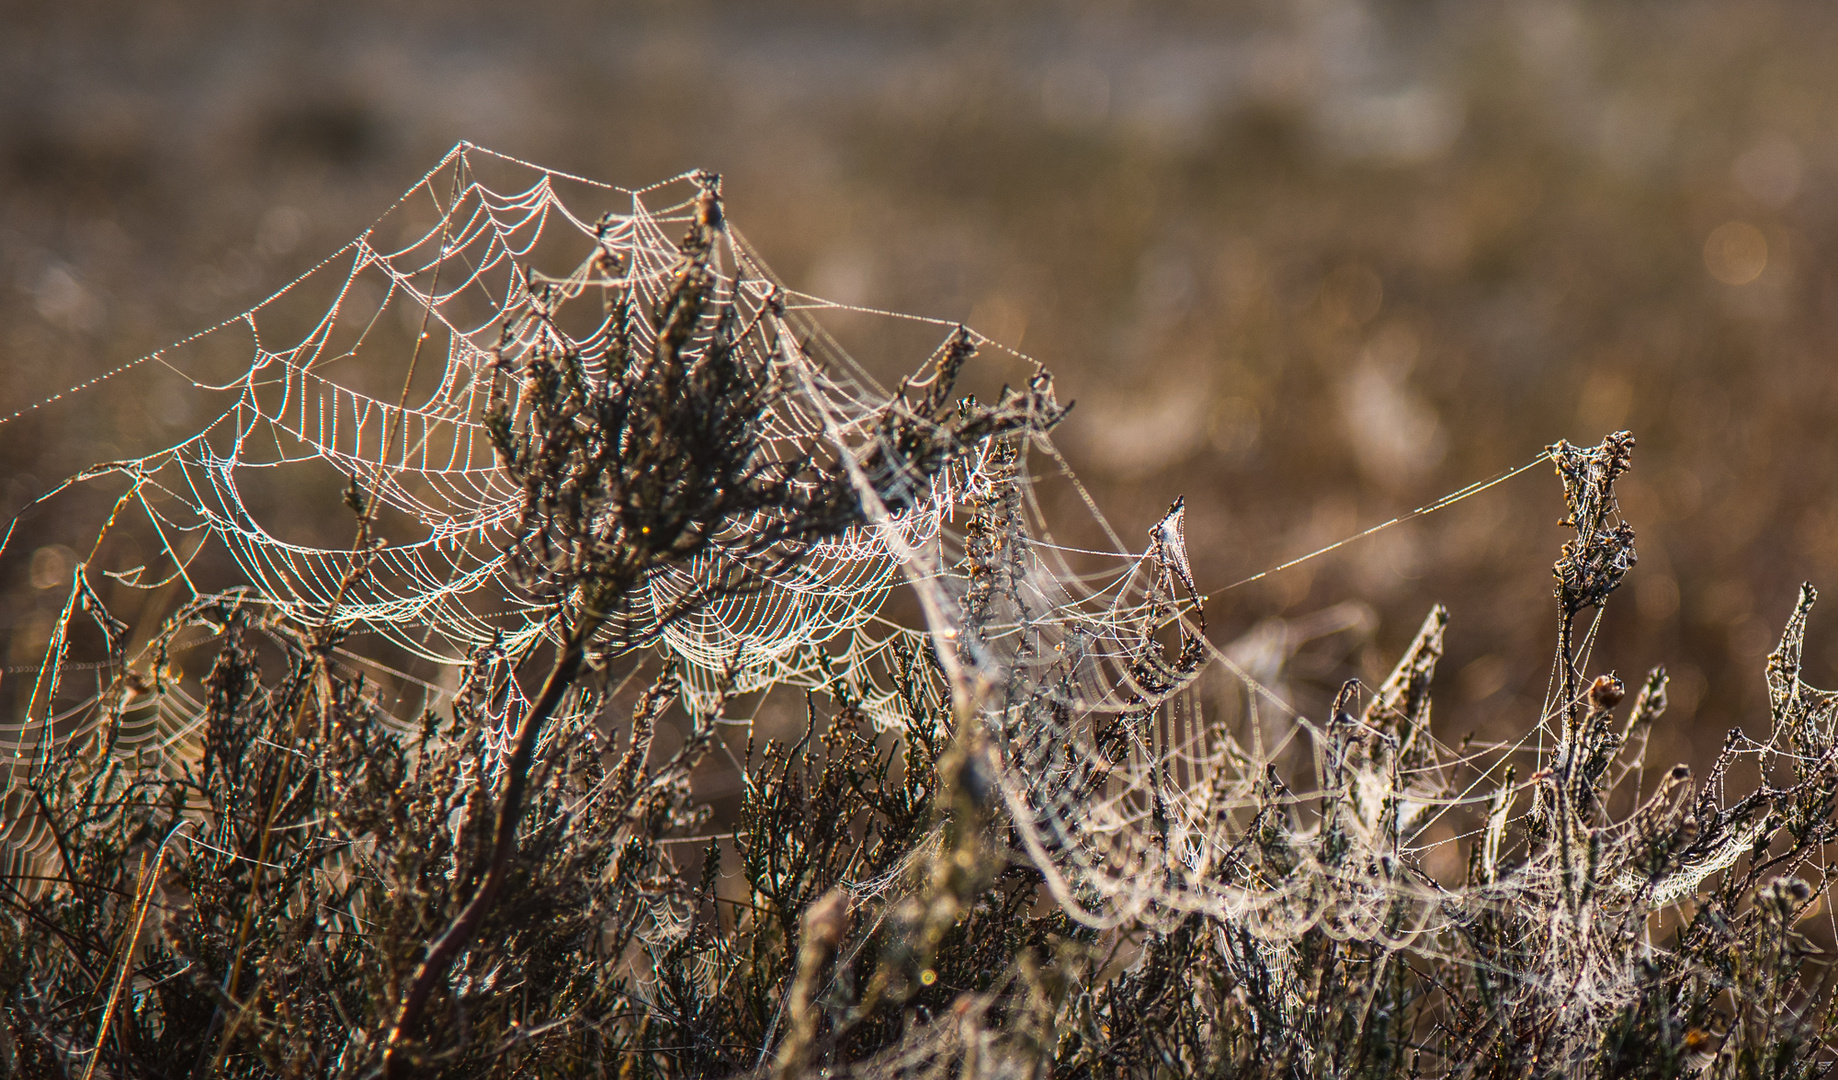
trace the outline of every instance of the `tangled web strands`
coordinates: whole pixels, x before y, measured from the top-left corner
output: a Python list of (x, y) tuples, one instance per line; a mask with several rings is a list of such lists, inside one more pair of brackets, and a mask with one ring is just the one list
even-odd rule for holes
[[(21, 718), (0, 729), (9, 775), (62, 744), (104, 727), (117, 754), (193, 752), (201, 700), (196, 682), (169, 677), (173, 635), (130, 641), (97, 590), (182, 591), (205, 620), (225, 600), (264, 608), (269, 623), (310, 629), (337, 649), (347, 673), (397, 684), (406, 721), (464, 684), (492, 704), (502, 733), (529, 704), (512, 670), (554, 634), (559, 598), (543, 588), (544, 537), (525, 530), (527, 497), (493, 445), (493, 422), (509, 437), (528, 426), (530, 372), (545, 362), (569, 366), (592, 398), (665, 349), (687, 370), (720, 361), (762, 386), (748, 436), (759, 448), (754, 470), (794, 489), (813, 485), (811, 461), (848, 454), (869, 471), (883, 513), (873, 522), (804, 539), (774, 531), (773, 508), (720, 522), (720, 532), (689, 557), (661, 562), (602, 624), (593, 648), (603, 661), (656, 645), (680, 659), (691, 711), (708, 711), (720, 696), (783, 684), (819, 686), (870, 663), (908, 630), (870, 628), (899, 571), (895, 556), (932, 546), (975, 459), (910, 470), (902, 437), (945, 392), (975, 345), (967, 330), (933, 320), (908, 320), (937, 330), (936, 361), (891, 396), (839, 349), (812, 316), (830, 305), (783, 287), (736, 234), (722, 228), (703, 261), (710, 296), (678, 340), (662, 341), (663, 315), (688, 259), (679, 239), (715, 178), (691, 174), (636, 192), (567, 176), (462, 144), (358, 238), (253, 310), (104, 378), (176, 377), (190, 409), (213, 417), (200, 431), (154, 453), (89, 468), (29, 509), (43, 515), (78, 488), (123, 484), (112, 513), (72, 575), (70, 595)], [(161, 558), (122, 568), (98, 558), (108, 537), (141, 529)], [(363, 518), (358, 542), (308, 543), (292, 537), (317, 497), (334, 536)], [(73, 628), (94, 621), (106, 639), (100, 662), (71, 654)], [(884, 690), (862, 702), (867, 714), (894, 725)], [(1051, 400), (1045, 383), (1020, 400)]]
[[(92, 469), (80, 479), (125, 478), (130, 486), (111, 526), (139, 511), (163, 544), (166, 564), (128, 570), (121, 580), (150, 588), (177, 581), (197, 599), (243, 587), (278, 619), (369, 631), (424, 662), (456, 666), (483, 649), (518, 656), (549, 631), (550, 599), (518, 586), (508, 554), (525, 497), (495, 455), (484, 418), (496, 385), (517, 427), (528, 404), (515, 385), (530, 357), (547, 353), (574, 357), (590, 385), (605, 387), (616, 348), (639, 355), (656, 346), (655, 314), (683, 261), (675, 237), (694, 214), (695, 185), (690, 177), (634, 192), (578, 181), (462, 146), (353, 243), (262, 305), (186, 343), (128, 366), (177, 370), (200, 398), (228, 398), (204, 430), (159, 453)], [(888, 542), (909, 551), (934, 540), (951, 498), (946, 475), (883, 522), (805, 545), (791, 557), (737, 567), (723, 546), (659, 570), (645, 584), (645, 601), (619, 613), (601, 645), (612, 654), (660, 639), (710, 685), (718, 675), (732, 691), (814, 676), (808, 648), (873, 619), (896, 573)], [(781, 462), (834, 438), (865, 454), (891, 401), (810, 323), (808, 313), (825, 305), (781, 288), (743, 243), (723, 233), (713, 314), (700, 320), (679, 355), (693, 365), (719, 335), (734, 337), (744, 365), (790, 388), (757, 419), (765, 458)], [(277, 534), (255, 506), (346, 489), (395, 513), (390, 529), (413, 529), (419, 538), (366, 548), (295, 543)], [(245, 334), (254, 352), (232, 378), (208, 384), (195, 372)], [(626, 198), (629, 210), (579, 215), (561, 199), (565, 185)], [(331, 286), (330, 304), (297, 342), (277, 342), (306, 296)], [(201, 581), (191, 569), (213, 542), (232, 554), (241, 580)], [(730, 540), (748, 536), (757, 522), (727, 522)], [(479, 176), (481, 163), (514, 184), (490, 186)]]
[[(730, 227), (709, 252), (713, 303), (669, 348), (687, 370), (724, 348), (774, 391), (752, 423), (764, 467), (796, 486), (815, 455), (858, 484), (866, 522), (821, 540), (751, 545), (771, 519), (730, 521), (691, 559), (660, 565), (602, 626), (593, 648), (601, 661), (655, 648), (677, 659), (692, 712), (710, 714), (736, 693), (822, 687), (887, 730), (930, 721), (912, 706), (930, 701), (973, 745), (972, 789), (1003, 810), (1014, 843), (1068, 913), (1094, 928), (1214, 919), (1221, 962), (1298, 1011), (1307, 999), (1292, 942), (1310, 931), (1439, 957), (1456, 937), (1539, 953), (1542, 978), (1501, 992), (1560, 995), (1578, 1024), (1629, 999), (1637, 965), (1610, 947), (1615, 924), (1697, 895), (1832, 785), (1834, 698), (1798, 683), (1808, 590), (1769, 668), (1775, 727), (1765, 743), (1734, 735), (1705, 785), (1674, 769), (1645, 802), (1611, 818), (1614, 792), (1643, 794), (1642, 751), (1666, 698), (1660, 671), (1626, 705), (1614, 680), (1585, 685), (1589, 635), (1573, 648), (1571, 621), (1602, 604), (1634, 562), (1632, 529), (1618, 519), (1612, 483), (1628, 465), (1632, 439), (1551, 448), (1578, 533), (1557, 566), (1564, 629), (1549, 707), (1518, 743), (1446, 748), (1429, 732), (1430, 689), (1448, 617), (1436, 608), (1392, 674), (1374, 689), (1348, 684), (1324, 719), (1307, 719), (1208, 638), (1178, 501), (1135, 549), (1082, 553), (1055, 544), (1036, 497), (1039, 486), (1076, 480), (1029, 472), (1030, 455), (1052, 457), (1050, 382), (1037, 370), (1025, 399), (1043, 412), (1022, 437), (981, 438), (942, 466), (908, 472), (901, 432), (936, 408), (981, 337), (940, 322), (870, 313), (938, 330), (932, 365), (890, 394), (831, 341), (819, 317), (840, 307), (783, 287)], [(527, 706), (515, 667), (559, 632), (544, 561), (562, 557), (528, 529), (527, 499), (493, 440), (529, 417), (528, 372), (560, 356), (591, 397), (624, 378), (626, 357), (659, 355), (669, 299), (710, 181), (693, 175), (637, 192), (581, 181), (462, 144), (355, 242), (253, 311), (115, 374), (177, 374), (214, 419), (160, 452), (91, 469), (72, 484), (120, 483), (120, 499), (92, 549), (141, 523), (162, 557), (118, 568), (93, 555), (80, 563), (27, 706), (0, 736), (9, 771), (7, 806), (47, 747), (105, 731), (108, 751), (141, 767), (172, 768), (197, 752), (201, 688), (169, 667), (188, 625), (138, 641), (106, 612), (103, 589), (184, 590), (202, 621), (229, 603), (262, 608), (268, 626), (314, 634), (339, 666), (389, 689), (403, 723), (463, 692), (488, 705), (503, 737)], [(264, 513), (276, 493), (346, 497), (365, 525), (356, 545), (284, 537)], [(1723, 805), (1722, 770), (1744, 756), (1781, 784)], [(29, 814), (7, 814), (5, 843), (12, 856), (44, 856), (54, 843)], [(902, 578), (919, 594), (926, 626), (906, 629), (880, 617), (884, 600)], [(583, 692), (558, 730), (578, 730), (601, 700)], [(103, 638), (100, 661), (72, 650), (89, 621)], [(851, 883), (861, 899), (907, 887), (882, 879)]]

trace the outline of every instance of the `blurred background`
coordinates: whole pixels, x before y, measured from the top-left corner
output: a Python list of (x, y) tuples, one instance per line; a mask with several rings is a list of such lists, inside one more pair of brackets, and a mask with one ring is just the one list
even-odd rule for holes
[[(1639, 533), (1640, 564), (1604, 622), (1594, 664), (1634, 682), (1655, 662), (1671, 667), (1673, 709), (1659, 737), (1700, 758), (1735, 724), (1766, 731), (1763, 664), (1802, 580), (1838, 589), (1838, 201), (1838, 8), (1822, 2), (1491, 3), (1378, 0), (998, 4), (923, 0), (785, 3), (150, 3), (6, 4), (0, 25), (0, 413), (10, 413), (248, 308), (354, 236), (459, 140), (630, 187), (705, 166), (724, 173), (730, 217), (790, 284), (837, 300), (964, 321), (1046, 363), (1077, 407), (1057, 438), (1120, 533), (1136, 540), (1184, 492), (1197, 578), (1215, 590), (1532, 459), (1546, 443), (1632, 428), (1640, 442), (1622, 506)], [(1309, 637), (1294, 665), (1304, 706), (1347, 671), (1381, 676), (1435, 600), (1453, 610), (1448, 655), (1437, 681), (1443, 735), (1523, 732), (1545, 696), (1555, 621), (1549, 568), (1561, 541), (1559, 484), (1544, 464), (1480, 495), (1214, 598), (1214, 636), (1249, 655)], [(0, 427), (0, 509), (8, 517), (68, 471), (58, 463), (143, 453), (186, 405), (113, 382)], [(27, 520), (0, 567), (9, 665), (34, 664), (65, 597), (57, 521)], [(1807, 671), (1815, 685), (1838, 686), (1838, 612), (1814, 613)], [(1068, 501), (1065, 540), (1099, 539)], [(996, 379), (1025, 377), (1027, 364), (992, 358)]]

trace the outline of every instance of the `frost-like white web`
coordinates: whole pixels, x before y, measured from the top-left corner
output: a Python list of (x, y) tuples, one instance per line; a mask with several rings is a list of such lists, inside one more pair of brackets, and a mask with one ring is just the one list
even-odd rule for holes
[[(1613, 732), (1572, 686), (1513, 745), (1445, 747), (1428, 730), (1429, 690), (1446, 618), (1437, 610), (1393, 675), (1377, 687), (1349, 688), (1326, 717), (1298, 716), (1242, 651), (1207, 638), (1204, 594), (1187, 555), (1182, 503), (1135, 540), (1120, 537), (1084, 497), (1108, 552), (1059, 545), (1038, 493), (1045, 483), (1079, 487), (1048, 435), (989, 445), (890, 509), (865, 486), (870, 523), (813, 547), (745, 589), (682, 605), (734, 571), (717, 551), (651, 575), (643, 598), (603, 633), (602, 653), (659, 648), (680, 659), (695, 710), (714, 709), (725, 694), (846, 684), (883, 728), (905, 724), (896, 684), (910, 679), (960, 723), (980, 726), (993, 788), (1021, 849), (1063, 907), (1092, 926), (1161, 925), (1194, 913), (1219, 920), (1221, 950), (1257, 950), (1263, 967), (1282, 971), (1285, 944), (1306, 928), (1428, 952), (1481, 910), (1542, 913), (1521, 932), (1569, 981), (1570, 1000), (1607, 1006), (1631, 993), (1627, 961), (1602, 954), (1603, 932), (1586, 912), (1686, 897), (1748, 849), (1760, 817), (1730, 817), (1669, 863), (1648, 858), (1671, 803), (1599, 827), (1587, 886), (1577, 883), (1572, 836), (1515, 842), (1549, 781), (1553, 754), (1609, 751), (1602, 785), (1642, 782), (1616, 748), (1641, 742), (1664, 699), (1661, 679)], [(156, 554), (128, 567), (79, 556), (68, 599), (22, 712), (0, 725), (7, 807), (20, 806), (20, 782), (49, 745), (113, 723), (112, 753), (150, 768), (192, 754), (202, 711), (197, 681), (172, 675), (173, 641), (137, 639), (102, 610), (104, 583), (194, 603), (236, 591), (286, 622), (348, 629), (337, 662), (396, 688), (404, 723), (453, 694), (463, 668), (503, 685), (502, 718), (525, 706), (508, 667), (553, 632), (552, 605), (517, 586), (506, 553), (523, 499), (496, 457), (484, 420), (492, 395), (529, 351), (562, 341), (603, 382), (610, 341), (658, 333), (651, 309), (666, 293), (698, 189), (690, 176), (632, 191), (564, 175), (462, 144), (350, 245), (250, 312), (106, 377), (176, 377), (211, 419), (175, 445), (90, 469), (62, 488), (109, 485), (117, 500), (91, 551), (105, 553), (111, 531), (152, 536)], [(789, 389), (761, 422), (769, 452), (821, 441), (866, 462), (892, 398), (824, 330), (829, 303), (784, 287), (731, 227), (718, 247), (719, 288), (754, 360)], [(338, 508), (344, 490), (377, 511), (380, 547), (353, 546), (354, 513)], [(0, 844), (29, 854), (52, 842), (22, 814), (8, 813)], [(889, 595), (905, 583), (924, 617), (902, 626), (885, 614)], [(72, 643), (92, 621), (104, 639), (104, 660), (74, 657)], [(1546, 455), (1424, 507), (1434, 511), (1551, 458)], [(1437, 850), (1474, 853), (1468, 873), (1428, 869)], [(944, 322), (869, 312), (934, 330), (941, 350), (958, 329)], [(299, 532), (299, 499), (326, 507), (322, 527)], [(1784, 752), (1774, 740), (1735, 747), (1763, 759)], [(857, 882), (863, 896), (899, 883)]]

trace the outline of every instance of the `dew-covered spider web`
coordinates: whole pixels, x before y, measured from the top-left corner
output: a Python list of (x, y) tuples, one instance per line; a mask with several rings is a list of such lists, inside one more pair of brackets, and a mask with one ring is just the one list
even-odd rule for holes
[[(1637, 754), (1664, 705), (1663, 674), (1629, 696), (1582, 678), (1594, 629), (1585, 619), (1573, 661), (1559, 660), (1547, 706), (1512, 744), (1447, 746), (1429, 728), (1430, 689), (1447, 616), (1438, 608), (1388, 680), (1347, 687), (1326, 716), (1302, 717), (1272, 684), (1277, 671), (1207, 637), (1208, 585), (1194, 580), (1180, 500), (1148, 531), (1120, 536), (1078, 484), (1045, 428), (975, 445), (912, 491), (869, 473), (895, 453), (885, 421), (927, 390), (953, 352), (1003, 347), (953, 323), (835, 305), (783, 285), (731, 225), (714, 255), (721, 314), (686, 345), (725, 332), (783, 389), (757, 421), (768, 457), (829, 447), (861, 480), (867, 522), (803, 547), (793, 559), (739, 566), (719, 546), (654, 572), (594, 643), (599, 660), (663, 653), (679, 661), (691, 711), (707, 714), (742, 696), (839, 688), (883, 731), (910, 724), (915, 690), (959, 726), (971, 725), (1013, 843), (1060, 906), (1091, 927), (1160, 926), (1197, 914), (1217, 921), (1226, 963), (1290, 972), (1289, 944), (1307, 928), (1434, 954), (1486, 912), (1510, 912), (1584, 1011), (1612, 1007), (1633, 992), (1628, 960), (1608, 953), (1610, 914), (1687, 898), (1753, 846), (1765, 807), (1716, 805), (1717, 787), (1642, 774)], [(198, 750), (204, 691), (180, 654), (209, 641), (208, 628), (158, 635), (115, 618), (120, 593), (145, 595), (161, 615), (235, 598), (275, 625), (324, 636), (342, 674), (365, 677), (407, 726), (481, 679), (502, 734), (530, 701), (514, 669), (556, 634), (556, 600), (525, 587), (508, 554), (527, 495), (505, 470), (486, 423), (492, 402), (527, 408), (519, 379), (529, 355), (558, 348), (579, 357), (587, 386), (606, 386), (619, 342), (651, 342), (706, 178), (693, 174), (634, 191), (567, 176), (462, 143), (356, 240), (251, 311), (103, 377), (178, 385), (207, 423), (173, 444), (85, 470), (30, 509), (37, 514), (80, 491), (108, 493), (107, 511), (73, 568), (64, 610), (15, 714), (0, 725), (7, 782), (0, 841), (14, 862), (45, 856), (55, 842), (25, 809), (24, 781), (54, 747), (106, 728), (108, 753), (136, 768), (175, 769)], [(1802, 610), (1779, 653), (1778, 728), (1765, 742), (1733, 738), (1729, 754), (1806, 770), (1831, 755), (1833, 699), (1796, 683)], [(839, 346), (824, 321), (837, 313), (927, 331), (933, 351), (909, 358), (912, 378), (890, 390)], [(1568, 486), (1612, 481), (1610, 457), (1562, 445), (1423, 508), (1426, 514), (1554, 459)], [(1060, 544), (1040, 493), (1055, 484), (1077, 494), (1108, 551)], [(1551, 818), (1551, 805), (1588, 807), (1586, 829)], [(1646, 801), (1610, 820), (1608, 792), (1631, 792)], [(906, 887), (885, 879), (852, 884), (863, 899)], [(79, 408), (89, 383), (35, 409)], [(1036, 366), (1028, 392), (1050, 402), (1052, 380)], [(1610, 498), (1594, 525), (1618, 522)]]

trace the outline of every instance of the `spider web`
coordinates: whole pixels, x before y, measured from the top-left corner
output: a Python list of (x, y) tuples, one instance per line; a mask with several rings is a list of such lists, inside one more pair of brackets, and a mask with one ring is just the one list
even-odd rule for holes
[[(1443, 747), (1428, 730), (1429, 690), (1447, 616), (1438, 608), (1388, 681), (1345, 693), (1324, 721), (1299, 716), (1242, 649), (1206, 637), (1205, 603), (1187, 554), (1181, 501), (1135, 544), (1116, 535), (1045, 434), (1021, 446), (990, 444), (891, 509), (864, 487), (870, 522), (813, 547), (738, 593), (705, 588), (732, 575), (719, 550), (652, 574), (638, 603), (597, 642), (605, 657), (659, 649), (680, 660), (692, 711), (710, 712), (737, 693), (844, 686), (883, 729), (907, 724), (897, 684), (917, 678), (940, 708), (982, 730), (993, 789), (1021, 849), (1063, 908), (1093, 927), (1162, 926), (1197, 913), (1233, 930), (1220, 941), (1275, 969), (1304, 929), (1436, 953), (1440, 937), (1480, 911), (1546, 910), (1573, 886), (1560, 859), (1530, 858), (1509, 875), (1500, 852), (1540, 780), (1505, 781), (1514, 760), (1532, 777), (1577, 699), (1556, 695), (1520, 743)], [(553, 633), (553, 605), (519, 589), (506, 554), (524, 497), (498, 462), (483, 419), (495, 383), (532, 349), (564, 342), (603, 383), (611, 339), (658, 333), (647, 312), (667, 291), (698, 188), (691, 174), (636, 191), (573, 177), (461, 143), (359, 238), (251, 311), (102, 378), (173, 377), (212, 417), (192, 435), (154, 452), (89, 468), (39, 501), (49, 507), (75, 490), (107, 487), (115, 502), (87, 557), (81, 557), (25, 708), (0, 730), (5, 783), (0, 847), (14, 859), (40, 856), (53, 842), (23, 811), (21, 778), (56, 745), (114, 724), (113, 754), (159, 769), (196, 753), (202, 689), (170, 670), (180, 642), (134, 638), (102, 608), (104, 582), (199, 606), (231, 596), (292, 624), (346, 629), (338, 664), (395, 686), (404, 724), (452, 697), (465, 672), (503, 688), (492, 707), (502, 733), (528, 704), (510, 670)], [(759, 363), (791, 389), (762, 423), (769, 455), (821, 440), (862, 462), (892, 397), (826, 332), (822, 316), (850, 309), (784, 287), (732, 227), (719, 241), (719, 286)], [(1735, 862), (1761, 829), (1759, 817), (1732, 819), (1659, 878), (1635, 871), (1666, 806), (1608, 825), (1601, 893), (1674, 902)], [(1572, 1000), (1607, 1009), (1632, 994), (1632, 971), (1576, 906), (1525, 933), (1570, 980)], [(1113, 549), (1081, 550), (1057, 543), (1039, 492), (1048, 483), (1072, 486)], [(158, 558), (123, 567), (99, 559), (112, 532), (155, 537)], [(1461, 886), (1422, 869), (1439, 848), (1475, 852), (1479, 871)], [(345, 491), (399, 541), (353, 545)], [(1663, 706), (1663, 679), (1650, 687), (1620, 736), (1631, 744)], [(1428, 514), (1551, 459), (1546, 454), (1415, 511)], [(911, 586), (924, 618), (902, 626), (886, 610), (900, 584)], [(935, 330), (942, 351), (960, 328), (942, 321), (870, 311), (869, 317)], [(72, 643), (98, 632), (106, 659), (79, 660)], [(302, 500), (326, 507), (321, 529), (299, 530)], [(1616, 758), (1609, 786), (1643, 782), (1634, 764)], [(1786, 752), (1773, 740), (1734, 747), (1759, 759)], [(906, 887), (892, 880), (855, 883), (863, 897)], [(638, 301), (624, 308), (598, 301), (621, 289)], [(1797, 656), (1803, 612), (1782, 649)], [(1830, 742), (1831, 703), (1816, 718)]]

